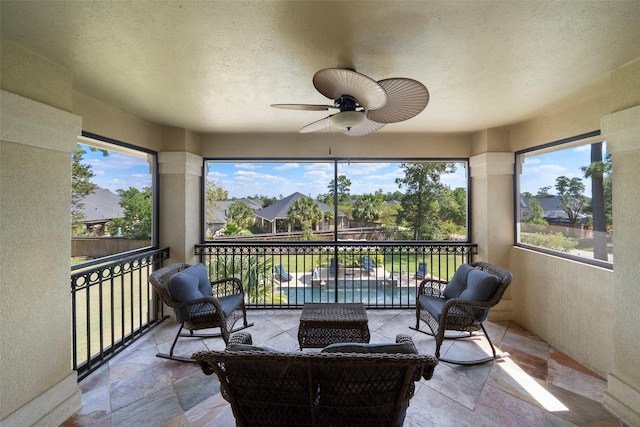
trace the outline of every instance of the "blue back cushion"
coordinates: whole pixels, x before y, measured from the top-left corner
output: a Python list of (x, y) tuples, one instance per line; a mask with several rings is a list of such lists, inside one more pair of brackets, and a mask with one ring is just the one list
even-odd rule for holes
[(455, 273), (453, 277), (450, 281), (445, 288), (443, 292), (443, 296), (448, 299), (453, 298), (458, 298), (462, 291), (466, 289), (467, 274), (472, 270), (474, 270), (474, 268), (468, 264), (462, 264)]
[(260, 346), (256, 346), (249, 344), (237, 344), (227, 347), (226, 351), (237, 351), (235, 352), (242, 351), (250, 351), (248, 352), (257, 351), (272, 352), (277, 353), (278, 351), (268, 347)]
[(493, 297), (500, 283), (498, 278), (494, 275), (475, 269), (474, 269), (467, 274), (467, 286), (465, 290), (460, 293), (459, 298), (467, 300), (482, 301), (488, 301)]
[(453, 298), (459, 298), (467, 300), (480, 301), (487, 301), (491, 299), (495, 293), (500, 283), (499, 279), (494, 275), (478, 270), (467, 264), (464, 264), (459, 267), (451, 281), (447, 285), (443, 292), (443, 296), (448, 299)]
[(359, 343), (337, 343), (326, 346), (321, 352), (324, 353), (366, 353), (405, 354), (418, 354), (417, 349), (413, 345), (406, 343), (371, 344)]
[[(180, 272), (175, 274), (169, 279), (168, 288), (168, 292), (173, 300), (179, 302), (187, 302), (212, 295), (212, 289), (205, 266), (202, 264), (195, 264)], [(182, 323), (190, 318), (190, 313), (186, 306), (181, 308), (173, 308), (177, 323)], [(215, 310), (212, 304), (211, 309)]]
[(202, 264), (195, 264), (180, 272), (173, 275), (170, 279), (168, 285), (168, 290), (170, 295), (175, 301), (182, 302), (192, 301), (196, 299), (212, 295), (212, 289), (205, 266)]

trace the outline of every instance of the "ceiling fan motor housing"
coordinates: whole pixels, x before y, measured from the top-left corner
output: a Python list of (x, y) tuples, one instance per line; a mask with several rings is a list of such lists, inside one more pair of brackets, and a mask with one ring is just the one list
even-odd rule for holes
[(356, 98), (352, 96), (348, 95), (341, 95), (340, 98), (336, 99), (334, 102), (335, 107), (339, 108), (341, 112), (348, 111), (354, 111), (360, 106)]

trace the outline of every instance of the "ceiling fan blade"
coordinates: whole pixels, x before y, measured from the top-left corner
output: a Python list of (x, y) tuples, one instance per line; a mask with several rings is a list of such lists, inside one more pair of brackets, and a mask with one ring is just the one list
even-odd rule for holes
[(330, 108), (334, 109), (338, 107), (328, 105), (306, 104), (271, 104), (271, 106), (275, 108), (295, 110), (316, 111), (326, 111), (330, 109)]
[(406, 78), (393, 78), (381, 80), (378, 83), (383, 87), (387, 94), (387, 102), (382, 108), (369, 110), (366, 116), (371, 120), (381, 123), (393, 123), (403, 121), (412, 118), (424, 110), (429, 101), (429, 93), (426, 87), (421, 83), (415, 80)]
[(355, 98), (361, 106), (368, 110), (382, 108), (387, 102), (387, 96), (386, 92), (380, 84), (374, 80), (360, 73), (346, 69), (328, 68), (317, 71), (313, 78), (313, 83), (316, 89), (322, 94), (328, 98), (333, 100), (338, 99), (343, 95), (349, 95)]
[(311, 123), (305, 126), (299, 130), (299, 133), (308, 133), (318, 131), (327, 128), (331, 126), (331, 116), (322, 119)]
[(385, 123), (381, 123), (375, 122), (366, 118), (361, 124), (356, 127), (352, 128), (348, 130), (344, 130), (343, 133), (348, 136), (361, 136), (369, 134), (385, 126)]

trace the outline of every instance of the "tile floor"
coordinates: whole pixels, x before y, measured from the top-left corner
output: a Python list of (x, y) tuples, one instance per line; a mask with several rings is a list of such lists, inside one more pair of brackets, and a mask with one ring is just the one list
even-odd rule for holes
[[(464, 367), (441, 362), (436, 368), (433, 379), (416, 383), (416, 394), (411, 400), (404, 426), (625, 426), (602, 406), (606, 381), (513, 322), (487, 322), (486, 326), (495, 345), (502, 351), (509, 352), (510, 357), (478, 366)], [(81, 409), (62, 426), (210, 426), (221, 427), (236, 426), (229, 404), (221, 398), (216, 375), (205, 376), (197, 365), (172, 361), (155, 357), (157, 351), (167, 352), (178, 327), (172, 320), (167, 320), (79, 384), (83, 392)], [(249, 312), (249, 318), (255, 325), (248, 329), (255, 344), (290, 351), (298, 351), (297, 332), (301, 310), (255, 310)], [(392, 342), (398, 333), (411, 334), (419, 352), (433, 354), (436, 345), (431, 337), (408, 328), (415, 320), (414, 310), (368, 310), (371, 342)], [(471, 339), (445, 342), (442, 352), (448, 357), (463, 358), (490, 350), (485, 339), (475, 337)], [(195, 351), (210, 349), (221, 350), (225, 346), (221, 339), (183, 339), (178, 342), (176, 352), (189, 355)]]

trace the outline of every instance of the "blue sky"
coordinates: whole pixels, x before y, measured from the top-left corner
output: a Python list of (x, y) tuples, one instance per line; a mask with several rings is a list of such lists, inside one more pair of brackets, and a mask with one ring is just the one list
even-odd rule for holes
[[(556, 194), (555, 185), (557, 176), (565, 176), (569, 178), (581, 178), (585, 188), (584, 196), (591, 197), (591, 183), (590, 179), (585, 179), (581, 167), (590, 165), (591, 150), (590, 145), (584, 145), (576, 147), (549, 153), (532, 156), (526, 158), (522, 168), (523, 173), (520, 178), (521, 192), (529, 192), (536, 195), (541, 187), (551, 186), (550, 194)], [(603, 145), (603, 156), (605, 155), (606, 145)]]
[[(318, 162), (230, 162), (228, 163), (213, 163), (206, 177), (223, 186), (229, 193), (229, 197), (241, 197), (259, 195), (274, 197), (286, 196), (297, 191), (315, 198), (319, 193), (327, 193), (327, 186), (333, 178), (333, 162), (322, 163)], [(551, 186), (550, 193), (555, 194), (555, 181), (558, 176), (577, 177), (582, 178), (581, 167), (590, 164), (590, 149), (587, 145), (545, 154), (527, 157), (523, 165), (523, 173), (521, 177), (521, 191), (536, 194), (541, 187)], [(135, 188), (140, 189), (151, 186), (151, 177), (146, 157), (138, 157), (113, 151), (105, 158), (100, 151), (91, 152), (87, 146), (81, 145), (86, 152), (82, 162), (90, 165), (95, 176), (91, 179), (94, 183), (115, 193), (117, 189)], [(351, 194), (373, 193), (380, 188), (384, 193), (399, 190), (394, 178), (403, 176), (400, 163), (382, 162), (354, 162), (339, 163), (339, 174), (346, 174), (352, 182)], [(459, 163), (456, 172), (443, 176), (443, 181), (452, 188), (466, 187), (466, 171)], [(590, 180), (583, 179), (586, 188), (585, 195), (590, 196)]]
[(138, 157), (113, 151), (109, 151), (109, 155), (105, 157), (101, 151), (91, 151), (87, 145), (79, 144), (87, 152), (83, 156), (82, 163), (91, 166), (92, 172), (96, 175), (90, 180), (101, 188), (108, 189), (114, 193), (119, 189), (126, 189), (133, 187), (141, 190), (145, 187), (151, 187), (152, 184), (150, 170), (146, 157), (143, 152), (144, 157)]
[[(322, 163), (318, 162), (285, 162), (273, 163), (211, 162), (206, 179), (213, 181), (229, 192), (229, 198), (259, 195), (273, 197), (287, 196), (295, 192), (300, 192), (313, 198), (320, 194), (328, 193), (327, 186), (334, 177), (333, 170), (333, 162)], [(394, 178), (404, 176), (399, 163), (380, 162), (376, 163), (346, 162), (339, 164), (338, 175), (346, 174), (352, 183), (350, 190), (351, 194), (358, 194), (373, 193), (380, 188), (385, 193), (399, 190)], [(466, 187), (465, 168), (458, 167), (456, 173), (443, 176), (444, 181), (453, 188)]]

